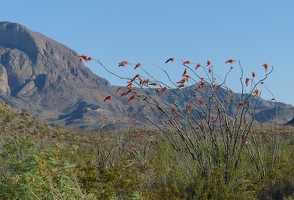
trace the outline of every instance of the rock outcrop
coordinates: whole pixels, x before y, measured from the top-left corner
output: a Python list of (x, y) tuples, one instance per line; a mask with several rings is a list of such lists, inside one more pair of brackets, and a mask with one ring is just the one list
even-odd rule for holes
[(8, 77), (6, 69), (3, 65), (0, 64), (0, 84), (1, 82), (0, 87), (0, 93), (1, 93), (9, 95), (10, 93), (10, 88), (8, 84)]

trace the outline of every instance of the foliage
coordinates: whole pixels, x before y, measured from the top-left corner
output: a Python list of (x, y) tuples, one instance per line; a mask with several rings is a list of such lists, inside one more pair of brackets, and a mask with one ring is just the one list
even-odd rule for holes
[(8, 139), (3, 146), (4, 155), (6, 166), (2, 168), (0, 186), (0, 196), (5, 199), (54, 199), (58, 198), (67, 199), (75, 199), (80, 195), (78, 184), (72, 179), (74, 167), (75, 167), (68, 159), (63, 157), (63, 154), (73, 154), (75, 147), (69, 151), (64, 151), (59, 147), (54, 148), (44, 147), (37, 150), (34, 142), (30, 136), (17, 136)]
[(82, 189), (86, 194), (93, 194), (96, 198), (101, 199), (108, 199), (118, 197), (121, 199), (125, 199), (133, 194), (136, 190), (140, 184), (140, 179), (141, 179), (137, 171), (135, 170), (139, 170), (130, 166), (116, 166), (111, 168), (107, 168), (100, 166), (96, 164), (87, 163), (86, 165), (81, 165), (77, 166), (76, 170), (76, 174)]

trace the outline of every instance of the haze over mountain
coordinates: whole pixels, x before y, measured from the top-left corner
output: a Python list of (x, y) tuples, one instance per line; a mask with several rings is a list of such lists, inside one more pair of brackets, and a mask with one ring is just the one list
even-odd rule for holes
[[(115, 92), (117, 87), (111, 86), (109, 81), (94, 74), (83, 63), (79, 63), (78, 53), (59, 43), (39, 33), (32, 31), (20, 24), (7, 22), (0, 22), (0, 99), (10, 103), (13, 107), (29, 113), (46, 122), (75, 128), (92, 129), (98, 129), (105, 125), (110, 127), (115, 125), (119, 120), (123, 125), (129, 121), (124, 117), (132, 114), (125, 112), (133, 109), (128, 102), (128, 98), (121, 98)], [(258, 109), (263, 109), (269, 113), (274, 112), (275, 103), (270, 101), (261, 100), (258, 105)], [(294, 115), (294, 111), (290, 105), (280, 104), (288, 108), (283, 117), (283, 121), (288, 121), (292, 119)], [(135, 101), (132, 105), (141, 112), (150, 113), (150, 107), (147, 112), (147, 105), (140, 101)], [(111, 95), (111, 101), (104, 102), (105, 97)], [(138, 122), (145, 123), (146, 120), (137, 117)], [(262, 116), (258, 117), (262, 122)]]

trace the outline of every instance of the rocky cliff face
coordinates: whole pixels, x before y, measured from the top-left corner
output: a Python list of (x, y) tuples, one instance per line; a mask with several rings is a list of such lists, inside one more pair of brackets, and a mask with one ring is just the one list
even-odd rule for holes
[(1, 82), (0, 89), (0, 93), (1, 93), (9, 95), (10, 93), (10, 88), (8, 84), (8, 75), (6, 69), (3, 65), (0, 64), (0, 84)]
[(63, 45), (37, 32), (33, 32), (20, 24), (7, 22), (0, 22), (0, 92), (5, 100), (9, 99), (10, 103), (18, 108), (39, 116), (44, 120), (58, 121), (60, 115), (66, 115), (70, 112), (82, 102), (104, 106), (102, 103), (105, 96), (112, 93), (112, 89), (108, 81), (95, 75), (87, 68), (83, 64), (79, 64), (78, 54), (74, 51)]

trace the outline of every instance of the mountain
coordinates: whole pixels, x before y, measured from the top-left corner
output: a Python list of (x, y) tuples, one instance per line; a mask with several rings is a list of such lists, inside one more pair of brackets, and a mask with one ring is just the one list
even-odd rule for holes
[[(151, 116), (152, 112), (149, 105), (142, 101), (136, 100), (130, 105), (128, 100), (133, 94), (129, 94), (120, 99), (120, 94), (116, 94), (117, 86), (111, 86), (109, 81), (96, 75), (82, 63), (79, 62), (79, 54), (73, 50), (37, 32), (32, 31), (20, 24), (7, 22), (0, 22), (0, 100), (7, 102), (13, 107), (37, 117), (45, 122), (72, 128), (89, 129), (93, 129), (97, 130), (117, 127), (119, 122), (120, 127), (129, 127), (125, 125), (130, 123), (130, 118), (135, 119), (138, 124), (149, 123), (146, 119), (137, 115), (133, 110), (135, 109), (144, 114)], [(263, 109), (267, 112), (272, 113), (275, 106), (275, 102), (261, 100), (258, 105), (258, 109)], [(154, 88), (146, 88), (145, 91), (136, 88), (139, 92), (150, 94), (162, 101), (168, 100), (166, 96), (162, 97), (158, 95), (154, 92)], [(288, 111), (283, 121), (293, 119), (294, 112)], [(104, 102), (105, 97), (112, 95), (111, 101)], [(176, 99), (180, 106), (184, 107), (182, 99)], [(188, 93), (192, 91), (192, 86), (183, 89)], [(170, 109), (172, 101), (166, 103), (166, 108)], [(178, 88), (170, 91), (170, 94), (177, 93)], [(157, 117), (151, 119), (157, 122), (161, 122)], [(127, 87), (122, 87), (122, 91), (128, 91)], [(240, 94), (236, 94), (236, 99), (240, 98)], [(289, 105), (284, 104), (288, 109)], [(188, 98), (183, 100), (188, 102)]]
[[(107, 104), (103, 102), (106, 95), (113, 95), (114, 90), (108, 81), (94, 74), (82, 64), (79, 63), (78, 54), (74, 51), (63, 45), (37, 32), (33, 32), (25, 27), (17, 23), (1, 22), (0, 25), (0, 83), (1, 81), (0, 93), (2, 100), (8, 102), (14, 107), (34, 115), (45, 121), (50, 121), (62, 125), (70, 125), (79, 126), (76, 121), (77, 118), (86, 121), (88, 120), (87, 114), (92, 110), (93, 106), (96, 108), (95, 115), (96, 122), (105, 115), (116, 118), (123, 114), (110, 112)], [(119, 101), (114, 100), (116, 107), (121, 109), (125, 106)], [(71, 116), (71, 113), (75, 113), (76, 108), (81, 112), (79, 116)]]

